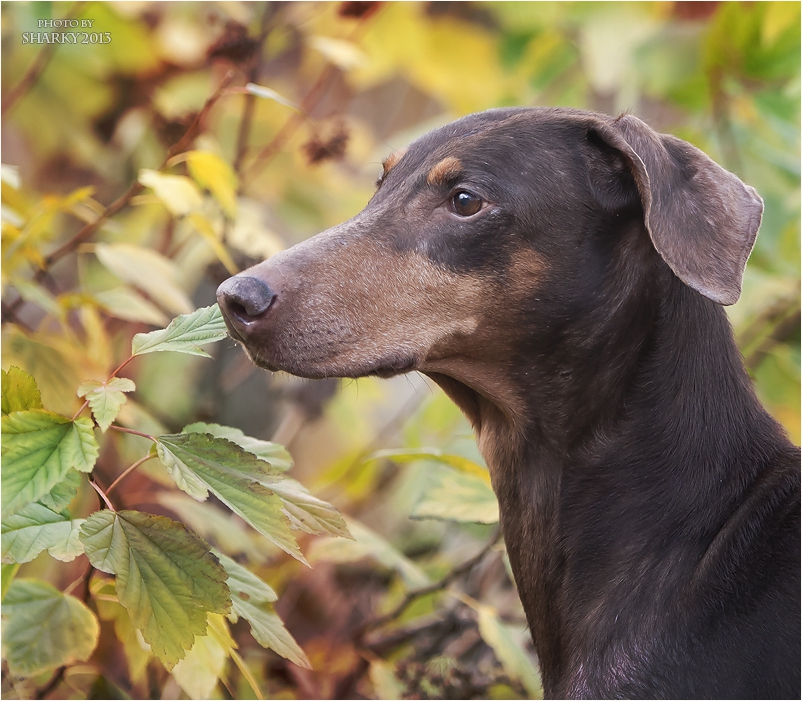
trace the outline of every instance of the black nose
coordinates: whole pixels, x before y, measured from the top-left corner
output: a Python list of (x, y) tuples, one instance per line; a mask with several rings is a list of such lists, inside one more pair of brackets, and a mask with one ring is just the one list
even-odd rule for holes
[(230, 278), (222, 283), (217, 289), (217, 299), (221, 309), (230, 321), (248, 324), (256, 320), (266, 313), (275, 298), (275, 294), (270, 289), (267, 284), (257, 278), (237, 275)]

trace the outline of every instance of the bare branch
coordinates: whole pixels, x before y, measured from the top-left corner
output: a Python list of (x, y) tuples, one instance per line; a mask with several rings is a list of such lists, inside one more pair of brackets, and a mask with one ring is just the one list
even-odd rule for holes
[(413, 602), (422, 597), (443, 590), (462, 575), (468, 572), (493, 548), (500, 538), (502, 533), (499, 526), (484, 547), (474, 556), (453, 569), (440, 580), (428, 586), (409, 592), (403, 600), (390, 613), (368, 620), (356, 629), (354, 637), (359, 639), (369, 630), (380, 627), (398, 618)]

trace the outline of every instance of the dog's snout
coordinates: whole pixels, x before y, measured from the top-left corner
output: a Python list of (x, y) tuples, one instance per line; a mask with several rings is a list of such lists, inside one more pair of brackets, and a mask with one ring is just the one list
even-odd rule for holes
[(276, 296), (266, 283), (257, 278), (248, 276), (234, 276), (225, 281), (218, 287), (217, 294), (218, 302), (223, 313), (230, 321), (238, 326), (243, 325), (247, 326), (260, 318), (267, 312)]

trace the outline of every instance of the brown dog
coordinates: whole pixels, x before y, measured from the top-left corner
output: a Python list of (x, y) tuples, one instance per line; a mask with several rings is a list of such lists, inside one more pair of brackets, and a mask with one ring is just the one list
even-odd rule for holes
[(354, 218), (224, 282), (217, 294), (231, 333), (260, 366), (306, 377), (392, 375), (418, 369), (436, 380), (471, 419), (491, 472), (510, 558), (538, 654), (548, 697), (798, 698), (800, 694), (799, 453), (755, 398), (722, 307), (738, 300), (742, 274), (761, 220), (762, 203), (756, 192), (685, 142), (655, 132), (638, 119), (556, 109), (504, 109), (473, 115), (428, 134), (386, 163), (378, 190), (365, 209)]

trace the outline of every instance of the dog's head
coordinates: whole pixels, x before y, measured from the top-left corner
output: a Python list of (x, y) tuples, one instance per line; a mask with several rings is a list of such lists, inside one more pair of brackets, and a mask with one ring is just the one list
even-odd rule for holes
[(308, 377), (391, 375), (414, 369), (450, 376), (490, 397), (504, 389), (504, 369), (521, 350), (521, 335), (531, 336), (527, 353), (548, 354), (561, 325), (604, 299), (613, 301), (634, 285), (635, 272), (622, 272), (621, 258), (628, 256), (643, 278), (656, 265), (718, 304), (731, 304), (738, 298), (743, 270), (759, 227), (763, 203), (754, 191), (686, 142), (656, 133), (634, 116), (612, 118), (569, 109), (502, 109), (472, 115), (430, 133), (386, 161), (376, 194), (357, 216), (223, 282), (217, 296), (233, 337), (242, 342), (257, 365)]

